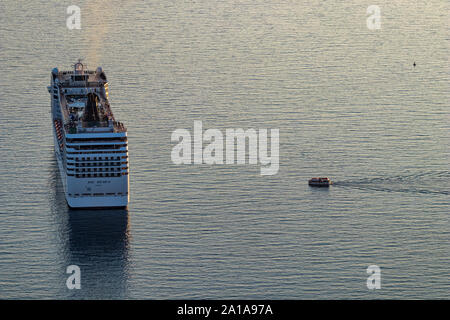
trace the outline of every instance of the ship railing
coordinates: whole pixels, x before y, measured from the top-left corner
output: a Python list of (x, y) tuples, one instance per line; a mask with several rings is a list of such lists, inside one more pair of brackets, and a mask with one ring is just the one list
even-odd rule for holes
[(123, 123), (122, 122), (114, 121), (113, 120), (114, 130), (116, 132), (123, 132), (127, 131), (127, 130)]
[(89, 87), (87, 88), (99, 87), (101, 84), (101, 82), (97, 81), (93, 81), (85, 82), (81, 81), (77, 82), (72, 82), (72, 81), (68, 79), (61, 82), (59, 83), (61, 83), (63, 87)]
[(81, 121), (82, 128), (86, 128), (101, 127), (109, 127), (109, 122), (107, 121)]
[[(121, 132), (126, 132), (127, 130), (123, 123), (116, 121), (83, 121), (81, 120), (77, 122), (73, 121), (70, 121), (64, 125), (67, 133), (72, 134), (89, 132), (93, 132), (97, 129), (106, 129), (106, 131)], [(105, 130), (100, 130), (103, 131)]]

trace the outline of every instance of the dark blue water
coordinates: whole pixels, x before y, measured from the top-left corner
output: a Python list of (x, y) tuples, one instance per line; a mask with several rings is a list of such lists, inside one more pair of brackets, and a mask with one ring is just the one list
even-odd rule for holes
[[(0, 298), (125, 299), (199, 298), (314, 299), (383, 298), (450, 298), (449, 165), (449, 64), (448, 1), (435, 0), (422, 3), (380, 1), (382, 30), (368, 30), (366, 9), (372, 2), (271, 1), (80, 1), (82, 30), (67, 30), (65, 10), (72, 2), (35, 1), (22, 3), (7, 0), (0, 3), (0, 146)], [(127, 124), (129, 137), (131, 201), (127, 210), (99, 210), (71, 211), (66, 206), (53, 149), (50, 114), (50, 98), (47, 91), (52, 67), (67, 69), (81, 56), (92, 70), (101, 64), (110, 81), (110, 99), (116, 118)], [(194, 120), (202, 120), (204, 128), (280, 129), (280, 170), (275, 176), (260, 176), (260, 165), (174, 165), (171, 160), (171, 133), (178, 128), (192, 131)], [(81, 268), (81, 290), (68, 290), (66, 267), (75, 264)], [(366, 267), (375, 264), (381, 268), (381, 290), (368, 290)], [(306, 181), (312, 176), (330, 176), (336, 183), (328, 189), (309, 188)]]

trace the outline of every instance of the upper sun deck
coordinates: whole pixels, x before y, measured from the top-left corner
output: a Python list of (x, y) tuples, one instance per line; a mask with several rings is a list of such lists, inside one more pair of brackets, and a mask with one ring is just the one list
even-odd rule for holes
[(97, 87), (101, 87), (107, 83), (106, 76), (101, 67), (97, 67), (96, 71), (91, 70), (87, 70), (85, 65), (79, 60), (74, 66), (74, 71), (60, 71), (55, 68), (52, 72), (54, 79), (58, 79), (58, 82), (61, 87), (86, 87), (90, 88)]
[(52, 80), (59, 88), (59, 100), (63, 117), (65, 131), (69, 134), (108, 133), (122, 133), (126, 132), (125, 126), (121, 123), (115, 120), (108, 99), (108, 85), (105, 73), (99, 66), (95, 71), (86, 70), (84, 65), (79, 60), (74, 66), (74, 71), (59, 71), (55, 68), (52, 72)]

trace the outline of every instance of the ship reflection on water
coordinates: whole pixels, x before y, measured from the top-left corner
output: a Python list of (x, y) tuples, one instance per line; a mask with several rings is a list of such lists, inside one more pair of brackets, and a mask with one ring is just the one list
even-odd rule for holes
[[(129, 261), (129, 250), (130, 230), (129, 213), (127, 209), (111, 209), (99, 210), (95, 209), (83, 210), (75, 210), (69, 209), (65, 201), (61, 183), (57, 174), (51, 175), (50, 182), (54, 187), (51, 206), (56, 225), (57, 234), (54, 238), (59, 242), (59, 264), (61, 268), (60, 293), (64, 297), (76, 299), (120, 299), (126, 297)], [(75, 289), (69, 290), (66, 286), (66, 281), (70, 274), (66, 274), (66, 268), (70, 265), (76, 265), (80, 267), (81, 277), (81, 289)]]
[[(81, 272), (82, 296), (93, 298), (123, 298), (126, 292), (126, 285), (128, 270), (128, 255), (129, 233), (128, 214), (127, 210), (69, 210), (68, 225), (68, 238), (66, 243), (67, 265), (74, 264), (80, 266)], [(70, 290), (76, 295), (78, 290)]]

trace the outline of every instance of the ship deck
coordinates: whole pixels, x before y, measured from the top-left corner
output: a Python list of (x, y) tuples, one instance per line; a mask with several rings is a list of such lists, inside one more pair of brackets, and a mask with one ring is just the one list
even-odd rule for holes
[(116, 133), (122, 133), (127, 131), (126, 127), (120, 122), (115, 120), (114, 115), (111, 109), (108, 98), (108, 84), (105, 76), (102, 70), (92, 71), (82, 69), (78, 72), (74, 71), (61, 71), (56, 73), (54, 77), (58, 80), (59, 92), (59, 100), (63, 117), (64, 127), (66, 134), (91, 133), (99, 133), (103, 132)]

